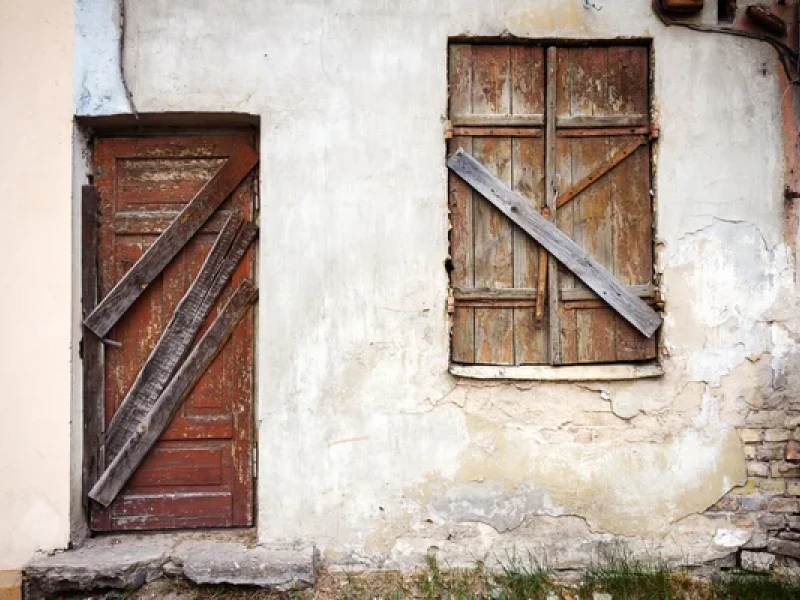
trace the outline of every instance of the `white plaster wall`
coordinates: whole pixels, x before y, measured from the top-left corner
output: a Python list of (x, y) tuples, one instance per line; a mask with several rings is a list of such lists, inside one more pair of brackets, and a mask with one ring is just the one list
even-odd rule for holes
[[(261, 115), (262, 150), (258, 432), (259, 436), (258, 535), (261, 542), (301, 540), (317, 543), (332, 561), (403, 566), (417, 562), (431, 546), (455, 562), (522, 548), (547, 547), (549, 558), (560, 566), (585, 565), (590, 552), (615, 539), (689, 563), (721, 556), (748, 540), (750, 524), (700, 514), (744, 477), (744, 456), (735, 428), (759, 402), (761, 386), (797, 347), (793, 253), (782, 243), (782, 158), (777, 67), (770, 49), (756, 42), (663, 27), (651, 13), (649, 0), (602, 2), (602, 11), (587, 10), (580, 0), (431, 0), (245, 1), (142, 0), (127, 6), (125, 68), (139, 111), (238, 111)], [(654, 38), (655, 106), (661, 129), (657, 175), (659, 266), (667, 296), (665, 377), (654, 381), (582, 384), (471, 383), (448, 376), (446, 169), (442, 123), (447, 111), (447, 39), (455, 35), (494, 36), (506, 33), (529, 38)], [(99, 98), (94, 89), (76, 89), (76, 105), (82, 114), (112, 113), (123, 100), (115, 83), (103, 80), (101, 88), (117, 90), (104, 105), (81, 103), (80, 98)], [(95, 53), (89, 47), (78, 52), (77, 72), (91, 72)], [(107, 44), (109, 36), (87, 37), (81, 44)]]
[(4, 92), (0, 96), (0, 217), (5, 226), (0, 241), (0, 280), (3, 288), (0, 297), (3, 348), (0, 373), (0, 570), (20, 568), (37, 549), (49, 550), (67, 545), (69, 531), (70, 417), (71, 203), (72, 68), (73, 24), (72, 2), (61, 0), (36, 0), (28, 2), (0, 2), (0, 78)]

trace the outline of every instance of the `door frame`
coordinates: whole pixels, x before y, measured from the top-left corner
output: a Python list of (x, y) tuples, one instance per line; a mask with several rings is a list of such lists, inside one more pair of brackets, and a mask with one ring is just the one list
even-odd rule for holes
[[(93, 183), (93, 149), (95, 139), (102, 137), (144, 137), (178, 135), (204, 135), (249, 132), (254, 149), (260, 155), (260, 118), (256, 115), (240, 113), (157, 113), (159, 114), (117, 115), (106, 117), (75, 117), (73, 130), (72, 243), (73, 254), (71, 328), (72, 345), (71, 352), (72, 376), (71, 390), (70, 461), (70, 541), (73, 546), (78, 546), (91, 536), (88, 492), (92, 482), (91, 429), (87, 429), (84, 368), (83, 283), (83, 263), (85, 243), (83, 228), (83, 187)], [(259, 383), (258, 354), (259, 312), (257, 303), (253, 309), (253, 377), (251, 425), (253, 429), (253, 474), (252, 481), (253, 525), (245, 529), (256, 529), (258, 516), (257, 504), (258, 398)], [(261, 184), (260, 176), (253, 180), (253, 199), (254, 221), (259, 222)], [(257, 284), (260, 258), (257, 249), (254, 253), (253, 277)]]

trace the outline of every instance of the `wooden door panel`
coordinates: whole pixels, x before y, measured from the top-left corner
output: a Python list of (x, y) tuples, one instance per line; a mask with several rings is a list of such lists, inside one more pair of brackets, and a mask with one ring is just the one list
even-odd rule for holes
[[(93, 502), (91, 523), (94, 530), (137, 530), (252, 525), (253, 512), (252, 448), (253, 444), (253, 315), (251, 311), (238, 327), (171, 420), (170, 425), (107, 510)], [(100, 201), (99, 252), (101, 297), (109, 292), (228, 158), (238, 140), (253, 144), (250, 132), (227, 135), (99, 139), (95, 145), (95, 181)], [(107, 334), (116, 344), (106, 346), (106, 422), (107, 426), (209, 253), (226, 218), (233, 210), (252, 221), (255, 173), (247, 177)], [(251, 246), (204, 323), (195, 341), (207, 330), (240, 281), (254, 278), (254, 251)]]

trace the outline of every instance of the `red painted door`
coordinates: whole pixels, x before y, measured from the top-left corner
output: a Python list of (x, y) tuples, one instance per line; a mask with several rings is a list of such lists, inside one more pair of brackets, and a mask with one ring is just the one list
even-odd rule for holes
[[(254, 316), (251, 310), (177, 412), (170, 425), (108, 509), (92, 502), (91, 525), (97, 531), (249, 526), (253, 521), (253, 346)], [(231, 134), (98, 138), (94, 146), (94, 181), (99, 197), (98, 257), (100, 297), (104, 297), (226, 160), (237, 142), (255, 143), (253, 132)], [(196, 275), (230, 211), (237, 211), (247, 220), (253, 220), (257, 173), (250, 174), (109, 332), (105, 352), (105, 421), (107, 425)], [(254, 249), (250, 248), (198, 334), (199, 339), (243, 278), (254, 280)]]

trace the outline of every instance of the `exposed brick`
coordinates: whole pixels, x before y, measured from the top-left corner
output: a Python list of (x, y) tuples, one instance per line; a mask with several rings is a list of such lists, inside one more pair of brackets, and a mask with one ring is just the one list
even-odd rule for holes
[(746, 425), (753, 427), (769, 427), (776, 428), (783, 427), (785, 423), (786, 417), (785, 411), (777, 410), (766, 410), (762, 411), (751, 411), (746, 418)]
[(796, 558), (800, 558), (800, 542), (797, 542), (786, 540), (773, 539), (768, 542), (768, 550), (772, 553)]
[(800, 501), (796, 498), (789, 498), (775, 497), (769, 503), (769, 511), (777, 513), (800, 513)]
[[(769, 464), (761, 462), (753, 462), (749, 461), (747, 464), (747, 475), (751, 476), (768, 477), (771, 471)], [(780, 477), (781, 475), (777, 475)]]
[(744, 549), (753, 550), (764, 549), (766, 548), (768, 539), (766, 532), (758, 531), (754, 531), (752, 536), (750, 540), (741, 547)]
[(800, 541), (800, 533), (796, 532), (788, 531), (782, 531), (777, 534), (777, 538), (784, 539), (794, 541)]
[(735, 495), (726, 495), (710, 508), (711, 511), (728, 512), (734, 512), (738, 510), (740, 506), (740, 497)]
[(750, 444), (752, 445), (746, 445), (743, 447), (745, 459), (748, 460), (754, 460), (756, 457), (757, 446)]
[(784, 529), (786, 522), (786, 517), (782, 515), (766, 513), (762, 513), (756, 517), (756, 521), (760, 529), (767, 530), (775, 530)]
[(792, 440), (787, 444), (786, 451), (785, 455), (787, 460), (792, 461), (800, 461), (800, 441)]
[(793, 439), (796, 440), (800, 440), (800, 427), (799, 427), (795, 429), (793, 433)]
[(786, 445), (787, 444), (771, 442), (769, 443), (763, 443), (755, 447), (756, 449), (756, 459), (760, 460), (771, 461), (775, 460), (777, 461), (782, 460), (788, 452)]
[(787, 429), (767, 429), (764, 433), (764, 437), (765, 441), (770, 442), (779, 442), (788, 441), (791, 436), (791, 431)]
[(788, 412), (786, 418), (785, 426), (789, 428), (800, 427), (800, 413), (794, 412)]
[(742, 510), (749, 512), (755, 512), (765, 510), (767, 507), (768, 498), (763, 496), (740, 496), (741, 500), (740, 504)]
[(764, 573), (769, 572), (775, 560), (775, 556), (765, 552), (755, 552), (743, 551), (741, 554), (741, 568), (747, 571)]
[(738, 431), (740, 438), (743, 443), (750, 443), (757, 442), (761, 441), (762, 437), (762, 430), (758, 429), (744, 428)]
[(779, 479), (760, 479), (756, 481), (758, 489), (764, 493), (780, 495), (786, 493), (787, 486), (786, 481)]
[(777, 462), (770, 465), (770, 473), (772, 477), (777, 478), (787, 477), (790, 478), (800, 478), (800, 466), (786, 462)]

